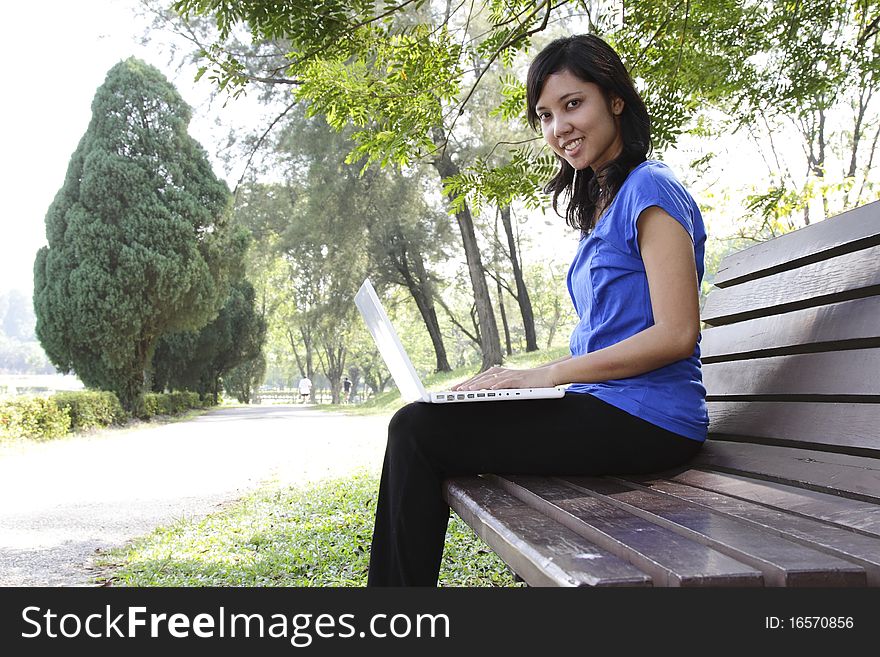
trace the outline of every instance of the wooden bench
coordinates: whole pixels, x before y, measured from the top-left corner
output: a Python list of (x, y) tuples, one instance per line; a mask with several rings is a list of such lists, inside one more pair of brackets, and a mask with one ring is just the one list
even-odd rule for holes
[(710, 417), (710, 437), (702, 451), (687, 467), (655, 475), (593, 478), (484, 475), (449, 479), (444, 486), (447, 503), (527, 584), (534, 586), (824, 586), (859, 587), (880, 585), (880, 202), (876, 202), (730, 255), (722, 262), (703, 310), (702, 362)]

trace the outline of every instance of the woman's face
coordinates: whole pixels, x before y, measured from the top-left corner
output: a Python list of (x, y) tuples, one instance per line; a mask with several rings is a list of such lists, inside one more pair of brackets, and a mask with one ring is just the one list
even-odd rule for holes
[(540, 122), (544, 138), (555, 152), (577, 170), (589, 167), (596, 171), (603, 165), (616, 157), (622, 150), (622, 139), (620, 129), (620, 117), (624, 104), (619, 97), (611, 96), (610, 106), (600, 87), (594, 83), (585, 81), (565, 69), (547, 76), (537, 102), (535, 110)]

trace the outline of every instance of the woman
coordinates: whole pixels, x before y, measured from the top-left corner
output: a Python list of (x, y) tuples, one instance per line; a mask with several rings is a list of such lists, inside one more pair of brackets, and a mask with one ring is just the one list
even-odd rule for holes
[(580, 320), (570, 339), (571, 355), (531, 370), (494, 367), (456, 386), (459, 390), (570, 385), (563, 399), (510, 401), (478, 404), (409, 404), (392, 417), (380, 488), (367, 585), (436, 585), (450, 510), (441, 497), (441, 482), (448, 476), (480, 473), (592, 475), (648, 473), (672, 468), (695, 456), (705, 439), (708, 423), (699, 359), (699, 286), (702, 278), (705, 232), (701, 215), (692, 197), (663, 163), (645, 159), (651, 150), (649, 115), (618, 55), (603, 40), (589, 34), (552, 41), (533, 61), (527, 77), (528, 118), (557, 156), (560, 171), (547, 186), (556, 210), (561, 196), (567, 198), (566, 221), (582, 233), (568, 276), (568, 289)]

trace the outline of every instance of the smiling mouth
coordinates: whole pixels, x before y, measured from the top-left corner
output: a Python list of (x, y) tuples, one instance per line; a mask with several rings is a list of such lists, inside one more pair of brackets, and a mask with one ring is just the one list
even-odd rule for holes
[(583, 138), (578, 138), (563, 145), (563, 150), (569, 152), (574, 150), (583, 142)]

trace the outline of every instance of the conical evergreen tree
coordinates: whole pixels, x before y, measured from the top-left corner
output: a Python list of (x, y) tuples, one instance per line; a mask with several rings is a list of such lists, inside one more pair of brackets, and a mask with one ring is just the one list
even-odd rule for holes
[(228, 186), (214, 175), (204, 149), (186, 132), (192, 112), (173, 86), (157, 69), (132, 57), (112, 67), (93, 100), (91, 121), (71, 159), (64, 184), (45, 215), (47, 243), (37, 254), (34, 267), (34, 305), (37, 318), (36, 333), (51, 361), (63, 372), (74, 371), (87, 386), (115, 391), (126, 408), (136, 412), (142, 402), (146, 374), (157, 339), (167, 332), (198, 329), (214, 318), (228, 296), (230, 279), (237, 273), (247, 242), (247, 233), (227, 225), (231, 202)]

